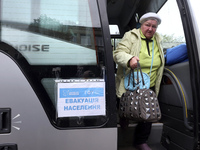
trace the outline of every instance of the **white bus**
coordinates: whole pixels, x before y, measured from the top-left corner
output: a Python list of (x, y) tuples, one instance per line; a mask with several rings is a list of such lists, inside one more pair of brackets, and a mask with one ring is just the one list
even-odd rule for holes
[[(153, 150), (200, 150), (199, 128), (200, 70), (200, 44), (199, 28), (198, 7), (198, 1), (192, 0), (81, 0), (8, 0), (0, 0), (0, 7), (0, 149), (19, 150), (39, 150), (43, 149), (54, 150), (120, 150), (133, 149), (132, 144), (136, 122), (131, 122), (125, 131), (118, 124), (115, 88), (115, 67), (112, 54), (112, 44), (114, 49), (126, 31), (139, 27), (138, 20), (145, 12), (156, 12), (161, 16), (162, 22), (157, 31), (164, 37), (163, 46), (166, 53), (166, 63), (160, 93), (158, 97), (162, 113), (162, 119), (157, 123), (153, 124), (148, 143)], [(178, 56), (173, 63), (168, 63), (168, 51), (181, 44), (186, 45), (185, 57), (181, 61)], [(118, 27), (114, 34), (110, 34), (109, 25), (114, 25)]]

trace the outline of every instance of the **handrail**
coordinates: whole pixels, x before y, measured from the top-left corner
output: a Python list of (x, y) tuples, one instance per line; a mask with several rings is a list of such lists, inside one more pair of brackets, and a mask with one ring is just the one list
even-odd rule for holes
[[(193, 128), (190, 124), (189, 126), (188, 120), (188, 116), (187, 107), (186, 98), (182, 87), (180, 82), (176, 76), (170, 69), (166, 68), (165, 69), (165, 70), (164, 75), (168, 76), (172, 81), (172, 83), (176, 84), (178, 86), (175, 86), (175, 88), (180, 97), (183, 102), (182, 104), (183, 106), (182, 105), (183, 109), (183, 112), (184, 124), (187, 129), (192, 130), (193, 130)], [(166, 72), (169, 74), (171, 75), (169, 76), (165, 73)], [(181, 90), (181, 94), (180, 92)]]

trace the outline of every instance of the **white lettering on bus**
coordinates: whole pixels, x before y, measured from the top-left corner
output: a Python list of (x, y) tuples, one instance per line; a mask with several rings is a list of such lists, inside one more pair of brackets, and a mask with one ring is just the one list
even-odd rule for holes
[(48, 52), (49, 50), (49, 45), (29, 45), (23, 44), (21, 45), (17, 45), (13, 47), (19, 51), (30, 51), (37, 52), (41, 51), (44, 52)]

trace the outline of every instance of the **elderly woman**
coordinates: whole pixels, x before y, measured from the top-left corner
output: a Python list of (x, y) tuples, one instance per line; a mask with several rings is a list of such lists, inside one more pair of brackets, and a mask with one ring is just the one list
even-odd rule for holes
[[(164, 67), (164, 56), (162, 48), (160, 44), (161, 40), (159, 36), (156, 32), (158, 25), (162, 22), (158, 14), (150, 12), (145, 14), (140, 18), (139, 22), (141, 23), (141, 27), (138, 29), (134, 29), (125, 33), (125, 34), (121, 41), (113, 52), (114, 61), (118, 64), (118, 68), (116, 78), (116, 93), (118, 101), (122, 95), (126, 91), (124, 87), (124, 71), (129, 72), (131, 67), (133, 69), (137, 67), (137, 61), (139, 61), (143, 72), (150, 74), (150, 69), (152, 58), (152, 48), (154, 51), (153, 64), (150, 77), (150, 88), (158, 94), (159, 92), (160, 85)], [(151, 130), (152, 123), (146, 122), (139, 122), (136, 128), (135, 139), (134, 143), (138, 149), (143, 150), (150, 150), (149, 146), (146, 143)], [(128, 123), (126, 119), (121, 118), (120, 123), (123, 128), (123, 125)]]

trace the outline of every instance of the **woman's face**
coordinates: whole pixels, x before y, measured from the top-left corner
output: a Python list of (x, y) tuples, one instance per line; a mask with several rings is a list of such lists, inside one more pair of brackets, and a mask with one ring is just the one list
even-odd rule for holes
[(141, 30), (143, 34), (147, 39), (151, 39), (155, 33), (157, 28), (158, 24), (156, 20), (148, 20), (144, 22), (141, 26)]

